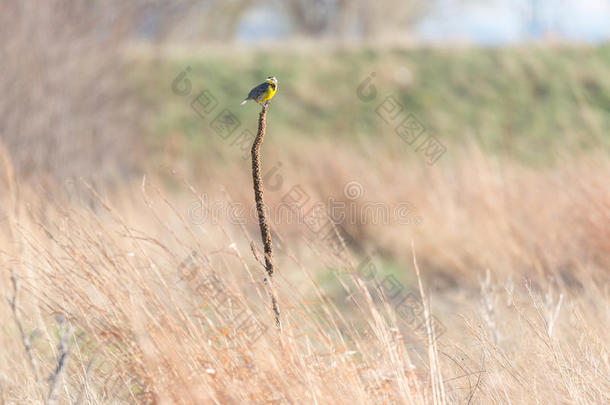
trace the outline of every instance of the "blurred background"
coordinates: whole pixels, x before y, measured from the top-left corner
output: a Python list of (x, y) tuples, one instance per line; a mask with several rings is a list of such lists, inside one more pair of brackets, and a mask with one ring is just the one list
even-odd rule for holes
[[(181, 398), (185, 380), (165, 380), (166, 375), (197, 375), (197, 390), (208, 392), (208, 366), (198, 360), (209, 332), (191, 333), (176, 314), (156, 315), (170, 308), (164, 288), (187, 258), (209, 271), (222, 270), (223, 282), (238, 287), (259, 312), (266, 309), (262, 269), (252, 254), (251, 242), (260, 240), (253, 208), (250, 151), (260, 109), (255, 103), (240, 104), (251, 88), (274, 74), (280, 87), (268, 110), (266, 139), (262, 147), (265, 196), (272, 220), (279, 298), (291, 332), (313, 337), (326, 350), (352, 332), (317, 320), (323, 294), (355, 330), (348, 340), (369, 343), (360, 333), (376, 316), (357, 311), (374, 305), (354, 305), (341, 277), (374, 261), (380, 277), (392, 276), (401, 287), (418, 290), (413, 261), (415, 251), (435, 314), (448, 330), (443, 348), (454, 357), (443, 358), (450, 378), (478, 373), (480, 353), (502, 353), (486, 365), (498, 374), (484, 386), (484, 403), (502, 403), (507, 397), (527, 404), (534, 395), (558, 403), (606, 403), (609, 391), (601, 358), (607, 361), (610, 243), (610, 0), (172, 0), (2, 0), (0, 8), (0, 188), (0, 222), (0, 261), (13, 266), (30, 296), (38, 327), (54, 323), (47, 313), (63, 313), (83, 329), (85, 338), (114, 344), (105, 356), (123, 365), (125, 375), (139, 378), (124, 385), (124, 398), (168, 391)], [(325, 212), (339, 228), (328, 238), (319, 222), (288, 219), (281, 203), (299, 197), (304, 213)], [(261, 397), (281, 390), (258, 374), (256, 384), (221, 378), (228, 394), (257, 388)], [(373, 370), (403, 366), (376, 356), (388, 348), (384, 335), (361, 361)], [(564, 297), (574, 312), (561, 312), (560, 341), (566, 350), (559, 364), (554, 344), (538, 338), (551, 335)], [(2, 363), (20, 365), (22, 381), (32, 381), (15, 330), (5, 337), (17, 354)], [(321, 392), (344, 386), (346, 378), (317, 371), (311, 375)], [(145, 324), (167, 342), (155, 353), (139, 333)], [(200, 295), (180, 287), (175, 301), (200, 308)], [(424, 338), (417, 373), (427, 382), (427, 349)], [(451, 394), (471, 403), (462, 393), (476, 391), (480, 383), (470, 380)], [(301, 387), (288, 377), (296, 368), (285, 367), (283, 392)], [(162, 363), (155, 363), (166, 350), (186, 350)], [(277, 362), (267, 366), (272, 377), (286, 354), (276, 350)], [(35, 391), (16, 380), (6, 384), (15, 390)], [(8, 292), (12, 284), (7, 271), (0, 280)], [(254, 362), (264, 365), (269, 356), (261, 351)], [(52, 370), (54, 357), (48, 354), (45, 368)], [(302, 354), (312, 347), (297, 339)], [(188, 370), (182, 358), (197, 359)], [(529, 306), (515, 311), (515, 301)], [(45, 350), (57, 344), (49, 337)], [(176, 346), (176, 338), (191, 342)]]
[(147, 1), (115, 2), (59, 0), (41, 3), (8, 1), (1, 4), (2, 66), (2, 140), (13, 155), (21, 175), (84, 175), (105, 178), (135, 174), (145, 161), (143, 153), (152, 146), (158, 148), (155, 158), (184, 157), (184, 151), (200, 155), (202, 148), (225, 154), (229, 148), (215, 144), (207, 124), (189, 109), (189, 100), (168, 91), (176, 75), (190, 66), (193, 93), (208, 89), (244, 123), (247, 109), (236, 109), (238, 99), (270, 73), (279, 76), (282, 86), (275, 119), (279, 142), (307, 140), (318, 137), (335, 142), (373, 140), (387, 130), (371, 108), (355, 97), (358, 86), (371, 72), (377, 72), (376, 85), (382, 96), (392, 93), (438, 139), (462, 143), (472, 139), (495, 152), (512, 154), (528, 159), (548, 158), (548, 151), (556, 141), (568, 138), (583, 147), (597, 146), (607, 128), (608, 84), (607, 74), (610, 2), (601, 0), (572, 1), (518, 0), (494, 1), (349, 1), (332, 0), (298, 1)]
[[(179, 191), (174, 174), (178, 173), (212, 195), (231, 184), (231, 198), (250, 205), (249, 146), (256, 127), (257, 107), (238, 105), (251, 88), (270, 74), (278, 77), (280, 86), (269, 117), (269, 135), (263, 150), (269, 177), (278, 176), (283, 183), (269, 192), (268, 204), (274, 208), (295, 184), (304, 187), (313, 200), (358, 203), (383, 202), (393, 208), (407, 203), (412, 217), (410, 226), (378, 226), (356, 220), (344, 225), (361, 247), (372, 244), (392, 261), (405, 261), (404, 243), (413, 235), (430, 233), (431, 258), (439, 272), (473, 260), (485, 268), (479, 253), (436, 251), (460, 238), (457, 228), (485, 241), (476, 219), (492, 218), (499, 204), (510, 211), (518, 226), (534, 228), (528, 216), (537, 214), (522, 202), (528, 198), (545, 207), (541, 187), (564, 192), (575, 185), (549, 181), (561, 169), (606, 157), (610, 136), (610, 45), (610, 1), (570, 1), (516, 0), (496, 1), (299, 1), (99, 1), (53, 0), (42, 3), (6, 1), (0, 6), (0, 33), (2, 40), (0, 134), (20, 180), (39, 184), (56, 183), (73, 194), (79, 178), (104, 189), (125, 190), (145, 174), (161, 179), (170, 190)], [(343, 192), (349, 182), (356, 182), (364, 195), (355, 202)], [(288, 226), (277, 232), (303, 232)], [(547, 239), (545, 224), (538, 232)], [(505, 223), (503, 232), (516, 232)], [(179, 208), (188, 213), (189, 201)]]
[[(251, 88), (273, 74), (281, 83), (269, 117), (269, 134), (263, 149), (269, 190), (267, 205), (276, 208), (294, 186), (305, 188), (311, 201), (340, 201), (369, 209), (372, 203), (383, 203), (389, 211), (408, 205), (408, 225), (366, 219), (343, 224), (358, 250), (374, 248), (391, 264), (409, 262), (405, 243), (415, 236), (421, 240), (422, 260), (454, 282), (457, 267), (475, 265), (485, 268), (494, 255), (458, 244), (468, 233), (474, 246), (491, 244), (487, 233), (538, 235), (540, 239), (524, 242), (511, 252), (500, 237), (497, 248), (510, 258), (505, 265), (545, 274), (558, 270), (547, 264), (533, 265), (524, 258), (521, 248), (538, 257), (548, 251), (561, 268), (569, 267), (575, 240), (560, 242), (548, 232), (549, 223), (565, 224), (581, 214), (571, 199), (562, 205), (559, 195), (550, 208), (545, 193), (565, 193), (569, 188), (582, 187), (583, 176), (568, 169), (607, 161), (610, 123), (610, 24), (609, 1), (350, 1), (332, 0), (298, 1), (97, 1), (57, 0), (45, 2), (2, 2), (0, 20), (2, 42), (0, 136), (20, 181), (56, 185), (71, 194), (79, 181), (117, 192), (133, 189), (145, 174), (159, 180), (177, 195), (182, 191), (176, 173), (194, 184), (210, 198), (222, 197), (230, 185), (230, 198), (250, 207), (249, 148), (256, 127), (257, 107), (238, 105)], [(306, 228), (279, 223), (277, 233), (302, 234)], [(193, 201), (180, 202), (180, 211), (192, 217)], [(356, 198), (345, 193), (348, 183), (359, 187)], [(582, 244), (600, 235), (584, 233)], [(567, 221), (554, 216), (571, 212)], [(496, 221), (499, 209), (506, 218)], [(572, 197), (586, 200), (584, 192)], [(586, 176), (604, 176), (597, 171)]]

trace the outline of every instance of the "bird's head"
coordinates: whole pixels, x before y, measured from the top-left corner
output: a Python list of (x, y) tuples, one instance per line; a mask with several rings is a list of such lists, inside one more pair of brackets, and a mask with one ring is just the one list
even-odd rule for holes
[(277, 78), (274, 76), (269, 76), (268, 78), (267, 76), (266, 82), (270, 84), (275, 84), (273, 85), (277, 86), (278, 82)]

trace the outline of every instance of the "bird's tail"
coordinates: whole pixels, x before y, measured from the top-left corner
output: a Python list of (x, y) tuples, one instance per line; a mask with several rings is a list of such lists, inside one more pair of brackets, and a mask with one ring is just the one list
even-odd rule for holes
[(248, 100), (248, 98), (247, 98), (243, 100), (240, 105), (244, 105)]

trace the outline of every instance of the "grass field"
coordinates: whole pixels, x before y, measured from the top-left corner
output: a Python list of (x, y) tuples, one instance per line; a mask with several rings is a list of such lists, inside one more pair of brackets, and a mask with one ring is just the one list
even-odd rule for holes
[[(386, 97), (393, 96), (433, 134), (448, 143), (464, 144), (465, 140), (474, 140), (486, 151), (532, 162), (547, 161), (556, 157), (555, 148), (568, 145), (585, 151), (608, 146), (610, 99), (610, 83), (605, 72), (610, 61), (610, 47), (540, 47), (530, 46), (505, 49), (371, 49), (283, 50), (278, 57), (273, 52), (223, 51), (175, 51), (153, 66), (152, 72), (139, 78), (145, 91), (157, 103), (161, 100), (160, 113), (154, 123), (154, 132), (165, 139), (168, 133), (182, 135), (194, 146), (204, 149), (216, 138), (204, 130), (219, 111), (214, 111), (207, 122), (190, 108), (190, 103), (201, 91), (208, 90), (218, 101), (218, 109), (227, 108), (245, 125), (255, 130), (250, 108), (238, 106), (252, 83), (258, 83), (271, 72), (281, 79), (281, 89), (274, 105), (274, 128), (278, 134), (275, 141), (283, 147), (296, 141), (332, 138), (333, 143), (346, 141), (350, 145), (367, 140), (392, 145), (388, 138), (396, 138), (393, 130), (373, 111)], [(171, 91), (172, 80), (189, 66), (191, 70), (187, 77), (192, 83), (192, 95), (179, 97)], [(376, 98), (365, 101), (357, 96), (358, 86), (372, 74), (376, 74), (371, 82), (376, 88)]]
[[(610, 121), (610, 47), (530, 47), (507, 49), (327, 49), (323, 51), (240, 52), (225, 50), (150, 53), (139, 50), (129, 83), (149, 109), (143, 110), (145, 154), (137, 159), (143, 175), (114, 179), (109, 187), (94, 187), (79, 178), (21, 182), (7, 151), (1, 150), (0, 240), (1, 286), (8, 300), (1, 306), (0, 399), (1, 403), (358, 404), (524, 403), (599, 404), (610, 403), (610, 282), (610, 159), (608, 152)], [(238, 106), (250, 88), (271, 73), (279, 78), (279, 93), (270, 106), (263, 153), (265, 196), (271, 218), (277, 273), (273, 283), (282, 315), (282, 331), (273, 324), (252, 195), (248, 135), (256, 132), (257, 105)], [(397, 120), (386, 122), (377, 110), (392, 95), (425, 128), (422, 137), (433, 136), (447, 149), (434, 163), (416, 143), (409, 144), (396, 133)], [(343, 219), (334, 226), (293, 217), (281, 207), (298, 193), (306, 217), (321, 205)], [(374, 71), (375, 98), (357, 89)], [(189, 66), (190, 86), (174, 79)], [(201, 92), (218, 104), (204, 105)]]

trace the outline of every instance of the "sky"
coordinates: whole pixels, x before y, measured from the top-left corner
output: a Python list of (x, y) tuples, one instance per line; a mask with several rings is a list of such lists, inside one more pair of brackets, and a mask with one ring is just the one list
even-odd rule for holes
[(439, 41), (454, 40), (484, 44), (506, 44), (522, 42), (537, 38), (552, 36), (564, 40), (595, 43), (610, 40), (610, 0), (501, 0), (473, 1), (441, 0), (433, 12), (419, 24), (415, 31), (418, 38), (425, 41)]
[[(505, 45), (551, 37), (564, 41), (595, 43), (610, 41), (610, 0), (437, 0), (437, 4), (431, 11), (414, 29), (415, 39), (425, 42), (459, 42), (486, 45)], [(281, 39), (290, 28), (284, 23), (270, 17), (269, 10), (257, 9), (246, 16), (239, 28), (238, 39), (245, 42), (255, 42), (268, 39)], [(277, 21), (274, 25), (268, 24), (269, 20)]]

